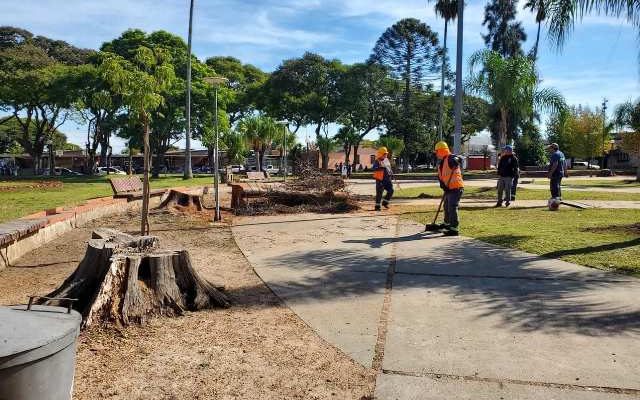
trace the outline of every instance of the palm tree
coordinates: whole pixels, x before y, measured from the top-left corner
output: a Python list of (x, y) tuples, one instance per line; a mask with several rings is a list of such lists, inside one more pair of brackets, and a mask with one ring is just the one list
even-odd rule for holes
[(576, 20), (581, 20), (585, 15), (593, 13), (616, 17), (625, 19), (636, 27), (640, 32), (640, 2), (629, 0), (545, 0), (546, 16), (548, 20), (548, 25), (549, 33), (556, 43), (558, 47), (562, 46), (568, 35), (572, 30), (575, 24)]
[(448, 25), (449, 21), (456, 20), (458, 8), (457, 0), (437, 0), (434, 9), (436, 14), (443, 18), (445, 22), (444, 26), (443, 45), (442, 68), (439, 111), (439, 139), (442, 140), (443, 136), (444, 110), (444, 95), (446, 70), (447, 54), (447, 43)]
[(350, 165), (350, 156), (352, 147), (356, 145), (360, 140), (360, 136), (353, 127), (349, 126), (344, 126), (339, 129), (338, 133), (334, 136), (334, 140), (338, 143), (342, 144), (345, 154), (345, 165)]
[(536, 15), (535, 19), (538, 25), (535, 43), (532, 54), (532, 58), (535, 64), (537, 60), (538, 49), (540, 36), (541, 27), (541, 23), (545, 20), (546, 16), (546, 10), (545, 3), (549, 0), (527, 0), (524, 6), (525, 9), (530, 9), (533, 14), (534, 11)]
[[(507, 143), (507, 139), (511, 138), (507, 129), (507, 121), (508, 115), (517, 115), (524, 118), (529, 117), (535, 112), (545, 110), (556, 111), (565, 108), (564, 99), (557, 90), (549, 88), (542, 89), (538, 88), (538, 78), (532, 60), (524, 56), (517, 56), (505, 58), (495, 51), (482, 50), (473, 54), (470, 59), (470, 76), (466, 84), (468, 89), (491, 102), (500, 114), (498, 145), (500, 149)], [(473, 71), (479, 67), (479, 72)]]
[(242, 132), (235, 130), (230, 130), (223, 133), (221, 140), (226, 153), (227, 158), (230, 163), (237, 164), (244, 164), (247, 152), (247, 142), (245, 136)]
[(256, 170), (260, 173), (264, 164), (264, 156), (267, 150), (271, 148), (273, 142), (278, 133), (279, 126), (272, 118), (264, 116), (251, 116), (240, 121), (239, 127), (240, 131), (244, 134), (247, 142), (257, 155)]
[[(615, 111), (615, 122), (618, 126), (632, 129), (632, 132), (626, 132), (622, 135), (623, 139), (622, 141), (623, 149), (628, 152), (640, 156), (640, 98), (634, 103), (629, 101), (618, 106)], [(637, 170), (636, 180), (640, 182), (640, 165), (639, 163)]]
[(333, 151), (336, 147), (336, 143), (334, 139), (330, 137), (319, 135), (316, 139), (316, 144), (321, 156), (322, 170), (326, 171), (328, 168), (329, 157), (329, 153)]

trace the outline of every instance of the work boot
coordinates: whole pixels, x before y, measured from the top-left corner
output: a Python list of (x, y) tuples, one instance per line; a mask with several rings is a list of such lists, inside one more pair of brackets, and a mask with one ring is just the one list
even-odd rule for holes
[(497, 202), (495, 206), (494, 207), (494, 208), (498, 208), (502, 206), (502, 202), (500, 201), (498, 202)]
[(505, 203), (505, 207), (509, 207), (510, 206), (510, 202), (508, 201)]
[(385, 200), (382, 201), (382, 206), (386, 208), (387, 210), (389, 207), (389, 201)]
[(380, 205), (376, 205), (374, 209), (376, 211), (381, 211), (381, 209)]
[(443, 231), (443, 235), (446, 236), (459, 236), (459, 232), (457, 229), (453, 228), (446, 229), (448, 230)]

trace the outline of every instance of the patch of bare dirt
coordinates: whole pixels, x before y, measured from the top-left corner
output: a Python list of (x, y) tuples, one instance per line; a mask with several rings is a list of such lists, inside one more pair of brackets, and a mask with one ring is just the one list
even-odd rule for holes
[[(213, 225), (201, 218), (156, 211), (150, 218), (152, 234), (159, 236), (162, 243), (182, 246), (189, 250), (194, 267), (206, 278), (216, 284), (223, 284), (234, 305), (228, 309), (215, 309), (189, 313), (185, 317), (152, 319), (148, 324), (120, 329), (90, 329), (80, 334), (73, 399), (368, 399), (373, 388), (374, 374), (322, 340), (274, 295), (255, 274), (236, 245), (227, 224)], [(44, 294), (57, 287), (74, 270), (83, 254), (92, 229), (99, 226), (115, 228), (134, 234), (138, 228), (139, 218), (135, 213), (96, 221), (83, 228), (76, 229), (23, 257), (12, 267), (0, 272), (0, 304), (24, 303), (28, 294)]]
[(57, 189), (63, 187), (63, 181), (58, 181), (44, 180), (42, 181), (33, 181), (26, 184), (21, 183), (13, 185), (13, 184), (0, 185), (0, 192), (11, 192), (19, 190), (36, 189)]
[(614, 225), (599, 227), (590, 227), (582, 230), (586, 232), (597, 233), (605, 233), (616, 232), (628, 234), (640, 235), (640, 223), (635, 223), (631, 224), (619, 225)]

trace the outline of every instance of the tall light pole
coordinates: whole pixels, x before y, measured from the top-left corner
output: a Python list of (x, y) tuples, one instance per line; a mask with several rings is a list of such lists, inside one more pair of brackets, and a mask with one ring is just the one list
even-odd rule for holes
[(192, 40), (192, 25), (194, 4), (194, 0), (190, 0), (189, 24), (188, 31), (187, 73), (187, 83), (186, 106), (186, 132), (185, 155), (184, 172), (183, 179), (192, 179), (193, 175), (192, 173), (191, 156), (191, 62)]
[(454, 154), (460, 154), (461, 150), (461, 135), (462, 123), (461, 119), (462, 109), (462, 98), (463, 94), (462, 87), (462, 72), (463, 50), (463, 22), (464, 0), (458, 0), (457, 31), (457, 44), (456, 67), (456, 81), (455, 104), (455, 119), (454, 142)]
[(215, 99), (215, 112), (214, 116), (215, 120), (215, 138), (214, 161), (214, 180), (215, 202), (215, 210), (214, 221), (221, 221), (219, 199), (219, 140), (218, 117), (218, 90), (219, 86), (226, 83), (229, 79), (219, 76), (215, 77), (205, 77), (204, 81), (210, 84), (214, 87)]
[(283, 174), (283, 182), (286, 182), (287, 170), (287, 127), (289, 122), (286, 120), (282, 120), (280, 121), (276, 121), (276, 123), (281, 124), (282, 124), (283, 128), (283, 160), (282, 164)]
[(606, 148), (606, 112), (608, 99), (604, 98), (602, 103), (602, 107), (603, 129), (603, 135), (602, 133), (603, 139), (602, 160), (602, 169), (605, 169), (607, 167), (606, 162), (606, 152), (605, 154)]

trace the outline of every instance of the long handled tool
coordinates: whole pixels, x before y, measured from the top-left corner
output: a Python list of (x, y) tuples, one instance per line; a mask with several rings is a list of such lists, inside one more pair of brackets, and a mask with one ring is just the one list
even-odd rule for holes
[[(437, 231), (437, 230), (441, 229), (441, 225), (436, 223), (437, 220), (444, 201), (446, 193), (446, 191), (444, 191), (442, 196), (436, 213), (432, 223), (430, 224), (426, 224), (425, 227), (425, 232), (432, 231)], [(453, 173), (452, 173), (448, 180), (447, 185), (448, 188), (453, 177)]]

